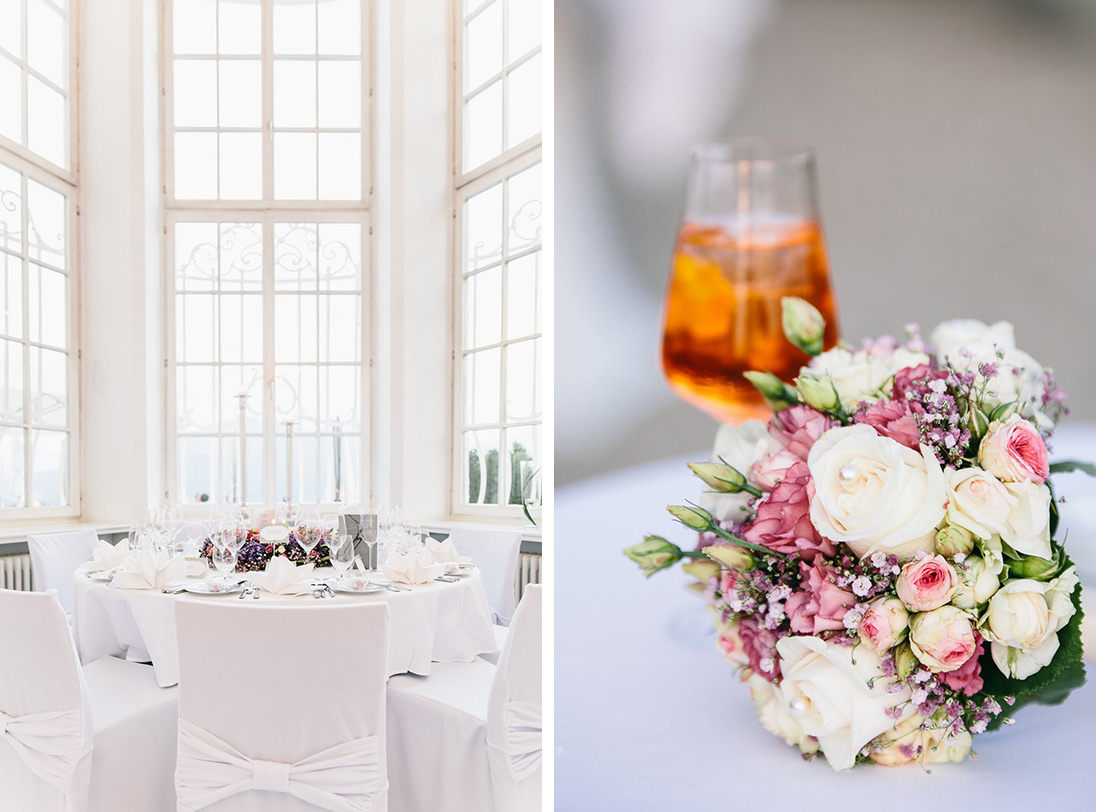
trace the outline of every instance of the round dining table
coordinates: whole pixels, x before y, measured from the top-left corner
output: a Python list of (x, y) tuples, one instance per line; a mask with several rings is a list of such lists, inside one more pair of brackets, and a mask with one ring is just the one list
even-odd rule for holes
[[(249, 596), (242, 601), (250, 605), (318, 605), (338, 601), (387, 602), (390, 615), (390, 626), (387, 675), (407, 673), (429, 676), (432, 662), (470, 662), (480, 655), (491, 655), (498, 651), (482, 576), (477, 568), (467, 575), (452, 582), (433, 581), (415, 585), (399, 585), (400, 591), (384, 591), (368, 594), (337, 594), (332, 598), (316, 599), (312, 594), (284, 595), (261, 592), (257, 600)], [(152, 664), (158, 684), (165, 688), (179, 683), (179, 666), (176, 640), (175, 607), (179, 600), (216, 601), (240, 601), (239, 594), (197, 595), (186, 592), (174, 594), (152, 589), (113, 588), (107, 581), (92, 580), (85, 572), (76, 571), (73, 612), (73, 632), (81, 662), (86, 664), (107, 655)]]
[[(555, 808), (560, 812), (605, 808), (640, 812), (686, 808), (695, 812), (747, 809), (841, 812), (854, 808), (907, 812), (953, 808), (962, 812), (1001, 812), (1005, 810), (1096, 810), (1096, 785), (1091, 774), (1096, 755), (1096, 683), (1092, 649), (1085, 653), (1090, 680), (1058, 707), (1030, 706), (1017, 711), (1014, 724), (974, 738), (977, 759), (955, 764), (887, 768), (869, 765), (835, 773), (822, 758), (805, 764), (797, 750), (762, 729), (746, 687), (716, 649), (715, 634), (700, 596), (686, 588), (693, 580), (677, 569), (657, 573), (648, 580), (620, 551), (653, 532), (685, 547), (695, 546), (695, 535), (673, 522), (664, 506), (697, 499), (704, 486), (686, 469), (686, 462), (708, 459), (704, 451), (625, 469), (558, 489), (555, 502), (557, 611), (555, 625)], [(1053, 477), (1057, 495), (1065, 497), (1057, 539), (1064, 539), (1085, 587), (1086, 611), (1096, 617), (1096, 481), (1078, 472)], [(1096, 461), (1096, 425), (1067, 423), (1053, 435), (1053, 458)]]

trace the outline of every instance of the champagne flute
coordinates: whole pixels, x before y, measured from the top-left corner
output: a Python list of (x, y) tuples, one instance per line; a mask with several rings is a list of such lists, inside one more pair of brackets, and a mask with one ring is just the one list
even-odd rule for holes
[(680, 397), (722, 421), (736, 423), (749, 418), (767, 419), (770, 413), (762, 396), (742, 374), (752, 369), (770, 373), (790, 382), (809, 357), (785, 339), (782, 328), (782, 297), (795, 296), (812, 303), (826, 320), (824, 347), (831, 348), (839, 338), (824, 237), (819, 215), (814, 154), (809, 147), (774, 139), (747, 138), (699, 146), (694, 152), (684, 213), (675, 246), (664, 311), (663, 368), (669, 385)]

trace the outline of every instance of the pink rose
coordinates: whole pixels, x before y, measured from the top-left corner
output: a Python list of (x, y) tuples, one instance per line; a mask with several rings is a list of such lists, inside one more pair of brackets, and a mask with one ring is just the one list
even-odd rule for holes
[(753, 463), (748, 472), (748, 480), (764, 491), (772, 491), (780, 481), (786, 478), (788, 470), (797, 462), (801, 462), (800, 458), (785, 449), (772, 454), (768, 454)]
[(981, 691), (984, 682), (980, 675), (980, 658), (984, 652), (982, 638), (976, 633), (976, 649), (969, 659), (955, 670), (941, 674), (941, 679), (951, 690), (962, 690), (965, 695), (970, 697)]
[(788, 555), (796, 554), (808, 561), (820, 554), (827, 556), (833, 555), (835, 550), (833, 543), (822, 537), (815, 528), (810, 517), (810, 500), (813, 495), (813, 485), (806, 462), (797, 462), (787, 470), (783, 479), (773, 489), (768, 498), (759, 503), (754, 521), (743, 529), (741, 538), (751, 543), (761, 545)]
[(724, 657), (729, 661), (736, 664), (745, 665), (749, 662), (742, 639), (739, 633), (739, 623), (732, 621), (718, 624), (717, 645)]
[(1032, 424), (1017, 414), (1012, 414), (1006, 422), (995, 421), (989, 428), (979, 447), (978, 458), (982, 467), (1001, 481), (1008, 482), (1032, 481), (1036, 483), (1043, 483), (1049, 474), (1048, 454), (1044, 440)]
[(807, 406), (801, 405), (778, 411), (771, 420), (769, 430), (771, 435), (788, 451), (805, 462), (811, 447), (818, 438), (827, 430), (838, 425), (838, 422)]
[(909, 609), (915, 612), (926, 612), (937, 608), (949, 602), (958, 585), (958, 579), (954, 568), (939, 554), (906, 563), (898, 576), (896, 585), (898, 596)]
[(785, 608), (793, 631), (800, 634), (816, 635), (823, 631), (844, 629), (843, 618), (850, 608), (856, 604), (856, 598), (852, 593), (836, 586), (836, 573), (833, 568), (819, 563), (813, 565), (800, 561), (801, 591), (792, 594), (786, 601)]
[(966, 664), (977, 648), (971, 615), (951, 605), (946, 605), (915, 616), (910, 627), (910, 646), (917, 659), (931, 671), (937, 673), (954, 671)]
[(920, 431), (908, 401), (900, 400), (878, 401), (865, 410), (856, 414), (853, 421), (872, 426), (880, 436), (887, 437), (915, 451), (920, 450)]
[[(927, 385), (927, 381), (946, 378), (949, 374), (943, 370), (933, 370), (928, 364), (922, 364), (917, 366), (904, 368), (895, 373), (892, 391), (893, 399), (908, 402), (908, 394), (912, 392), (916, 394), (921, 393)], [(913, 411), (917, 413), (923, 413), (923, 407), (918, 403), (914, 402), (910, 404)]]
[(777, 634), (773, 631), (763, 628), (756, 616), (748, 616), (739, 621), (738, 634), (751, 669), (766, 680), (772, 682), (781, 677), (779, 658), (776, 649)]
[(872, 602), (860, 622), (859, 633), (862, 642), (874, 651), (882, 653), (894, 647), (907, 635), (909, 615), (905, 607), (899, 599), (892, 597), (881, 597)]

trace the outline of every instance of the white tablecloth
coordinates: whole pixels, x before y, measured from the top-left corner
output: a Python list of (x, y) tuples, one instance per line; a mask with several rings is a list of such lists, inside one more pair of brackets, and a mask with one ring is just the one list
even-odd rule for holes
[[(384, 592), (362, 596), (338, 594), (336, 598), (319, 601), (311, 596), (282, 596), (262, 593), (260, 600), (244, 599), (247, 604), (266, 605), (270, 603), (316, 605), (330, 601), (386, 601), (390, 611), (388, 674), (411, 673), (428, 676), (432, 662), (470, 662), (480, 655), (498, 651), (481, 576), (477, 570), (457, 583), (435, 582), (409, 587), (407, 592)], [(236, 596), (169, 595), (158, 591), (112, 588), (107, 583), (92, 581), (77, 572), (73, 618), (74, 633), (81, 661), (86, 664), (106, 655), (152, 663), (161, 688), (177, 684), (179, 672), (174, 607), (177, 600), (238, 601)]]
[[(706, 456), (702, 453), (629, 469), (558, 490), (556, 496), (557, 606), (555, 627), (556, 809), (563, 812), (603, 809), (704, 811), (808, 809), (812, 812), (842, 812), (867, 805), (890, 812), (953, 808), (967, 812), (1031, 809), (1096, 810), (1096, 781), (1091, 770), (1096, 757), (1096, 665), (1089, 659), (1090, 681), (1059, 707), (1027, 707), (1017, 712), (1015, 725), (974, 738), (979, 760), (936, 766), (929, 775), (918, 766), (887, 768), (866, 766), (835, 774), (823, 759), (803, 764), (798, 752), (760, 727), (747, 691), (717, 651), (701, 598), (683, 587), (692, 580), (678, 571), (660, 572), (648, 581), (620, 551), (650, 533), (662, 535), (685, 547), (694, 537), (665, 514), (665, 505), (696, 498), (702, 487), (683, 464)], [(1057, 493), (1066, 496), (1058, 539), (1068, 530), (1067, 547), (1087, 588), (1096, 587), (1096, 481), (1079, 474), (1056, 476)], [(1096, 426), (1066, 424), (1055, 434), (1052, 457), (1096, 460)]]

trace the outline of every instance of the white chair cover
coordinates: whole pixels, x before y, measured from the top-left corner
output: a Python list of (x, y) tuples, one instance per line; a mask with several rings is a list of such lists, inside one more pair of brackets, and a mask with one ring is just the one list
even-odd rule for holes
[(387, 774), (385, 740), (385, 692), (388, 610), (384, 603), (290, 606), (245, 604), (197, 600), (179, 600), (176, 605), (180, 675), (179, 746), (176, 785), (180, 812), (283, 812), (321, 809), (333, 812), (387, 811)]
[(28, 535), (27, 542), (31, 560), (32, 577), (35, 591), (43, 592), (50, 589), (55, 589), (66, 614), (72, 614), (74, 573), (79, 565), (89, 560), (98, 541), (96, 531), (89, 529), (79, 531), (51, 534)]
[(528, 585), (516, 612), (507, 642), (500, 657), (489, 700), (487, 741), (496, 809), (517, 812), (540, 809), (542, 745), (542, 589), (540, 585)]
[(522, 534), (517, 530), (453, 528), (448, 538), (453, 542), (460, 556), (469, 556), (483, 574), (485, 590), (496, 621), (504, 625), (509, 625), (517, 603), (517, 584), (518, 562)]

